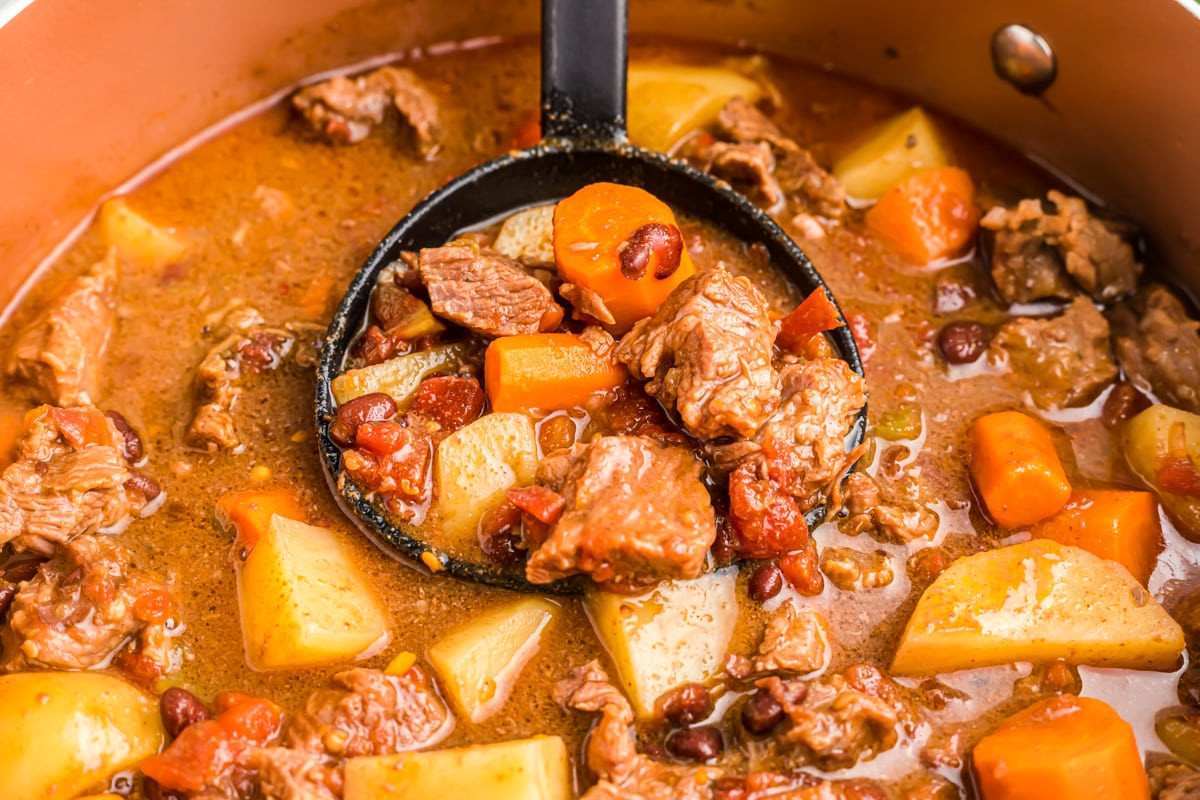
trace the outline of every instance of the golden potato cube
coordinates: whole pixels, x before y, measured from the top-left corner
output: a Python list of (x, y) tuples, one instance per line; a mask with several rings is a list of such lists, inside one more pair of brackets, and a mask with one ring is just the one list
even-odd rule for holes
[(925, 590), (908, 623), (891, 666), (894, 675), (925, 675), (1021, 661), (1043, 662), (1060, 659), (1076, 664), (1135, 669), (1174, 670), (1185, 643), (1181, 628), (1122, 565), (1047, 539), (1037, 539), (969, 556), (956, 561)]
[(239, 570), (238, 592), (247, 658), (252, 667), (263, 670), (295, 668), (348, 661), (385, 642), (390, 630), (387, 614), (370, 585), (351, 562), (334, 532), (276, 515)]
[(736, 571), (727, 569), (692, 580), (663, 582), (649, 592), (634, 596), (593, 590), (585, 597), (585, 606), (595, 630), (616, 666), (619, 677), (638, 716), (647, 717), (655, 714), (655, 701), (667, 691), (685, 683), (707, 681), (721, 669), (737, 619), (737, 605), (735, 593)]
[(522, 413), (498, 412), (479, 418), (449, 436), (440, 443), (435, 454), (436, 506), (443, 534), (460, 548), (477, 547), (476, 533), (480, 519), (503, 501), (507, 489), (528, 484), (533, 480), (537, 465), (536, 431), (532, 419)]
[(687, 133), (712, 124), (723, 106), (734, 97), (740, 96), (753, 104), (763, 95), (763, 88), (758, 82), (735, 71), (723, 68), (656, 64), (631, 64), (627, 73), (628, 136), (631, 142), (645, 148), (667, 152)]
[(123, 257), (149, 266), (162, 266), (179, 259), (186, 249), (185, 244), (164, 229), (152, 223), (140, 214), (131, 209), (123, 198), (114, 198), (102, 203), (98, 220), (104, 241), (111, 246), (115, 246)]
[(932, 119), (919, 107), (915, 107), (884, 122), (869, 133), (863, 141), (834, 165), (834, 173), (851, 197), (862, 199), (876, 198), (898, 181), (920, 170), (949, 165), (949, 157)]
[(436, 642), (429, 650), (429, 659), (441, 679), (442, 684), (456, 708), (473, 722), (481, 722), (500, 708), (509, 697), (522, 669), (537, 652), (542, 632), (560, 609), (557, 605), (541, 597), (528, 597), (516, 602), (492, 609), (457, 627)]
[(0, 677), (0, 730), (7, 744), (0, 748), (0, 764), (4, 797), (10, 800), (67, 800), (88, 791), (102, 791), (116, 773), (133, 767), (160, 749), (166, 740), (157, 701), (126, 682), (109, 675), (85, 672), (25, 672)]
[(345, 765), (344, 800), (446, 800), (450, 798), (474, 798), (492, 800), (569, 800), (572, 796), (570, 770), (567, 752), (563, 741), (557, 736), (539, 736), (534, 738), (444, 750), (352, 758)]
[(372, 393), (385, 393), (392, 397), (402, 412), (407, 409), (422, 381), (431, 374), (453, 370), (470, 354), (470, 347), (460, 344), (434, 346), (418, 352), (396, 357), (380, 363), (347, 371), (331, 380), (331, 389), (337, 404), (341, 405), (357, 397)]

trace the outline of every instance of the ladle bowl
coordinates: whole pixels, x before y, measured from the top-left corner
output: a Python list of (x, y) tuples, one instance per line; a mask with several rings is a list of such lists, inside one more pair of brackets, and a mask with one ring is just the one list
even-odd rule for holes
[[(521, 571), (490, 562), (481, 552), (478, 563), (443, 551), (417, 528), (386, 515), (354, 482), (340, 479), (342, 451), (329, 437), (329, 426), (336, 413), (330, 382), (344, 370), (348, 352), (356, 336), (366, 327), (371, 295), (382, 270), (400, 260), (402, 252), (440, 246), (460, 232), (525, 207), (553, 203), (591, 183), (603, 181), (639, 186), (679, 211), (714, 224), (747, 243), (765, 247), (770, 263), (805, 294), (827, 286), (805, 254), (772, 218), (727, 184), (681, 161), (625, 142), (625, 0), (580, 3), (576, 0), (544, 0), (543, 11), (542, 141), (533, 147), (509, 153), (469, 171), (430, 194), (387, 234), (354, 278), (335, 313), (323, 345), (317, 371), (316, 426), (325, 474), (344, 508), (377, 543), (410, 560), (455, 577), (512, 589), (573, 595), (584, 588), (581, 580), (569, 579), (546, 585), (528, 583)], [(861, 376), (862, 366), (853, 336), (845, 325), (828, 333), (836, 354)], [(865, 407), (850, 435), (852, 446), (860, 443), (864, 434)], [(810, 528), (825, 518), (824, 505), (808, 513)]]

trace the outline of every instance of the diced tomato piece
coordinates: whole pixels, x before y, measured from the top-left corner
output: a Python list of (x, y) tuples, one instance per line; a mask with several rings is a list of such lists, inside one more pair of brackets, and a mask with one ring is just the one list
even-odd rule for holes
[(145, 593), (134, 602), (133, 609), (134, 616), (139, 620), (150, 623), (160, 622), (168, 616), (174, 606), (170, 595), (164, 588)]
[(410, 443), (411, 437), (408, 427), (397, 422), (391, 421), (367, 422), (359, 426), (355, 436), (355, 442), (357, 446), (379, 456), (386, 456), (397, 452)]
[(1188, 457), (1174, 457), (1166, 460), (1157, 473), (1155, 481), (1159, 489), (1165, 492), (1189, 496), (1200, 497), (1200, 471)]
[(782, 319), (776, 342), (781, 348), (789, 352), (798, 353), (806, 346), (810, 339), (822, 332), (840, 327), (844, 324), (835, 306), (825, 290), (819, 288), (807, 296), (795, 309)]
[(92, 445), (105, 444), (112, 444), (112, 435), (103, 412), (93, 409), (67, 409), (49, 406), (49, 412), (64, 441), (76, 448)]
[(548, 525), (554, 524), (561, 515), (565, 507), (565, 501), (563, 497), (549, 488), (534, 485), (526, 487), (508, 490), (506, 494), (509, 501), (518, 508), (532, 516), (539, 521)]
[(734, 549), (742, 556), (752, 558), (775, 558), (807, 546), (809, 533), (806, 521), (795, 499), (780, 490), (774, 481), (757, 477), (754, 465), (744, 463), (730, 475), (729, 484), (730, 511), (729, 518), (735, 537)]
[(485, 398), (483, 389), (475, 378), (467, 377), (440, 376), (427, 379), (420, 384), (410, 411), (426, 416), (439, 424), (443, 433), (452, 433), (478, 418), (482, 414)]
[(215, 699), (219, 715), (214, 719), (194, 723), (185, 728), (166, 750), (145, 760), (141, 766), (143, 773), (157, 782), (162, 788), (188, 792), (198, 791), (211, 784), (237, 764), (248, 750), (264, 744), (277, 733), (282, 719), (280, 709), (269, 701), (236, 693), (223, 693)]
[(815, 596), (821, 593), (824, 587), (824, 580), (818, 568), (818, 560), (815, 548), (810, 545), (804, 549), (787, 555), (779, 559), (779, 566), (789, 584), (798, 592), (806, 596)]

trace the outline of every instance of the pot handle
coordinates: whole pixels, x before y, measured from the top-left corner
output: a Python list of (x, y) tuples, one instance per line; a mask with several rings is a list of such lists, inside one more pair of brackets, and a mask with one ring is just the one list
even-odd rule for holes
[(626, 141), (627, 0), (542, 0), (542, 35), (541, 128), (543, 140), (597, 143)]

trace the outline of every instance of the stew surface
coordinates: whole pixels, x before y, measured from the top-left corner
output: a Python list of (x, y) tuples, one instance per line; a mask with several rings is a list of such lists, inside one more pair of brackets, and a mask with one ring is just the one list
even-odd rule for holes
[[(0, 716), (14, 737), (0, 761), (23, 779), (12, 797), (323, 798), (425, 797), (462, 787), (488, 797), (837, 798), (1193, 797), (1200, 793), (1200, 692), (1186, 649), (1200, 639), (1200, 402), (1200, 336), (1185, 297), (1161, 285), (1135, 226), (1085, 202), (1020, 155), (907, 99), (783, 60), (674, 42), (634, 43), (630, 136), (712, 170), (769, 210), (805, 249), (837, 298), (864, 357), (865, 382), (834, 358), (822, 332), (842, 322), (786, 282), (753, 246), (651, 199), (604, 186), (415, 254), (384, 274), (338, 395), (343, 474), (396, 519), (416, 526), (442, 549), (542, 583), (581, 574), (584, 596), (541, 598), (457, 581), (388, 557), (342, 515), (322, 473), (312, 428), (313, 365), (333, 308), (366, 255), (411, 205), (449, 178), (508, 149), (536, 142), (537, 46), (520, 41), (427, 56), (357, 78), (314, 85), (213, 137), (113, 200), (14, 305), (0, 334), (6, 369), (0, 410), (3, 645)], [(842, 441), (869, 395), (866, 446), (849, 452)], [(60, 730), (74, 713), (110, 732), (107, 743)], [(810, 532), (802, 514), (822, 504), (836, 513)]]

